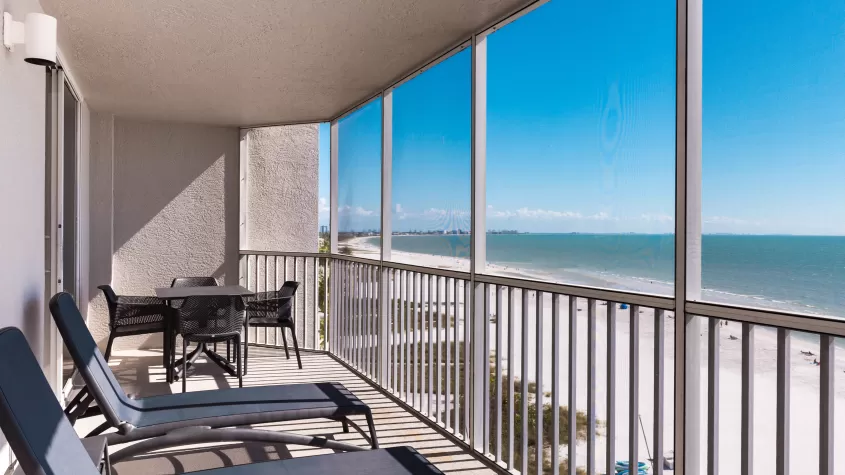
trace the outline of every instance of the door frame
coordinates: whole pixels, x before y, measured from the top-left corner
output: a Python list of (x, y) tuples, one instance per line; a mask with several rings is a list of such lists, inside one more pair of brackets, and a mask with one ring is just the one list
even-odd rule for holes
[(60, 401), (64, 402), (63, 359), (63, 342), (46, 305), (51, 297), (64, 289), (64, 238), (63, 233), (65, 228), (64, 217), (65, 204), (64, 199), (65, 175), (64, 157), (65, 151), (65, 86), (70, 91), (77, 103), (75, 114), (75, 171), (76, 177), (74, 195), (76, 224), (73, 228), (76, 235), (73, 241), (74, 249), (74, 257), (76, 261), (73, 286), (78, 294), (81, 281), (81, 270), (80, 208), (81, 196), (80, 177), (82, 158), (82, 97), (61, 65), (61, 58), (57, 67), (49, 71), (50, 89), (48, 99), (49, 114), (48, 161), (45, 173), (47, 174), (45, 199), (49, 200), (45, 211), (50, 215), (45, 217), (46, 226), (45, 239), (49, 242), (48, 251), (45, 255), (47, 269), (45, 283), (45, 358), (44, 369), (50, 383)]

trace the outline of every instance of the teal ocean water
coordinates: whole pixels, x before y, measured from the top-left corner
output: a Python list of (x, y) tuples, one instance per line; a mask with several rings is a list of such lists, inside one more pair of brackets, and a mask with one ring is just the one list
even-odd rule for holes
[[(818, 314), (845, 316), (845, 237), (796, 236), (706, 235), (702, 239), (702, 299), (713, 301)], [(606, 234), (520, 234), (516, 235), (488, 235), (488, 263), (494, 264), (497, 272), (521, 272), (562, 282), (671, 294), (674, 271), (674, 235)], [(468, 236), (393, 236), (393, 250), (454, 257), (469, 257), (469, 240)]]

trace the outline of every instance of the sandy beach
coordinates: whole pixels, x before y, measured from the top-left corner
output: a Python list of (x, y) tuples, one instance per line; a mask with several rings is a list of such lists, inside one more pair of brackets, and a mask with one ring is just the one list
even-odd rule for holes
[[(819, 355), (818, 337), (793, 332), (791, 362), (791, 439), (790, 462), (792, 473), (818, 473), (819, 413), (819, 367), (813, 364), (814, 356), (805, 356), (802, 351)], [(719, 406), (719, 472), (725, 474), (738, 474), (740, 461), (741, 369), (742, 330), (739, 323), (729, 323), (720, 327)], [(776, 335), (773, 329), (758, 326), (755, 331), (754, 422), (754, 465), (756, 473), (773, 473), (775, 469), (776, 401)], [(639, 347), (639, 411), (645, 433), (638, 427), (640, 460), (646, 460), (653, 445), (654, 326), (653, 309), (641, 309)], [(615, 451), (619, 460), (627, 459), (628, 446), (630, 310), (618, 309), (616, 341), (616, 429)], [(667, 311), (663, 339), (665, 347), (664, 368), (664, 454), (672, 454), (674, 433), (674, 315)], [(606, 420), (607, 376), (607, 306), (601, 301), (596, 306), (596, 410), (598, 420)], [(576, 408), (587, 410), (587, 301), (579, 298), (577, 307), (576, 390)], [(502, 358), (504, 367), (512, 366), (520, 377), (522, 320), (520, 305), (516, 305), (513, 337), (515, 361), (507, 362), (508, 314), (490, 316), (491, 356), (495, 353), (496, 323), (503, 324)], [(545, 294), (542, 308), (543, 392), (552, 391), (552, 343), (551, 296)], [(567, 405), (569, 350), (569, 315), (567, 302), (561, 301), (559, 381), (560, 405)], [(391, 260), (422, 266), (465, 270), (469, 267), (468, 260), (462, 259), (393, 251)], [(701, 467), (706, 468), (707, 336), (708, 332), (706, 320), (701, 318), (701, 399), (703, 406), (701, 422)], [(536, 382), (536, 303), (532, 292), (530, 299), (528, 365), (528, 379)], [(836, 406), (841, 409), (845, 400), (845, 385), (841, 384), (845, 370), (845, 350), (836, 353)], [(845, 454), (845, 410), (836, 410), (835, 415), (835, 452)], [(358, 256), (378, 259), (378, 249), (367, 242), (367, 237), (344, 242)], [(543, 276), (525, 269), (488, 265), (488, 273), (541, 280)], [(603, 430), (597, 437), (596, 457), (599, 473), (604, 473), (607, 441)], [(578, 442), (577, 465), (586, 465), (586, 444)], [(463, 335), (463, 300), (456, 306), (458, 313), (458, 335)], [(837, 461), (835, 473), (845, 475), (845, 463)], [(418, 331), (417, 340), (424, 341), (429, 337)], [(561, 459), (566, 457), (566, 446), (560, 446)]]

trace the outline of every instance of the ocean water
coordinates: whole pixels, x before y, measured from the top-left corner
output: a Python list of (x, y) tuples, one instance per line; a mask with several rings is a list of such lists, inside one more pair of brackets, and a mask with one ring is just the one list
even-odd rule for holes
[[(801, 236), (705, 235), (702, 239), (702, 300), (827, 315), (845, 316), (845, 237)], [(516, 235), (488, 235), (488, 263), (507, 268), (503, 271), (535, 274), (540, 278), (576, 284), (605, 286), (619, 289), (671, 294), (674, 277), (674, 235), (610, 234), (520, 234)], [(394, 250), (445, 256), (469, 257), (469, 236), (394, 236), (392, 241)]]

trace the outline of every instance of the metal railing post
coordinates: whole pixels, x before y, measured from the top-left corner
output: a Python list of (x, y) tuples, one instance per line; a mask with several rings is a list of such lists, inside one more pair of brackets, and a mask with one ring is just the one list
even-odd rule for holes
[(381, 103), (382, 107), (381, 190), (381, 239), (379, 273), (379, 284), (378, 343), (379, 351), (378, 380), (383, 387), (388, 387), (389, 356), (388, 352), (390, 325), (389, 326), (390, 304), (388, 300), (389, 290), (388, 286), (390, 281), (388, 272), (383, 265), (384, 261), (389, 261), (391, 257), (392, 219), (392, 114), (393, 107), (392, 96), (392, 88), (384, 91)]
[(470, 270), (471, 300), (471, 323), (472, 369), (472, 397), (467, 399), (471, 404), (471, 427), (469, 431), (472, 447), (485, 454), (487, 447), (483, 447), (485, 419), (488, 415), (484, 413), (484, 397), (489, 371), (484, 345), (485, 328), (488, 324), (488, 317), (485, 313), (485, 285), (475, 281), (476, 274), (484, 274), (486, 259), (486, 227), (485, 223), (486, 203), (486, 93), (487, 49), (486, 36), (473, 36), (472, 45), (472, 83), (471, 198), (471, 261)]

